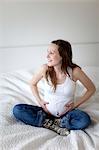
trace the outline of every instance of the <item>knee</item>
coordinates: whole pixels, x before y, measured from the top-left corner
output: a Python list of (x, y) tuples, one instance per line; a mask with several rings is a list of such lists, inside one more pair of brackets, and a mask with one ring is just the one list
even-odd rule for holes
[(21, 110), (21, 105), (19, 104), (17, 105), (15, 105), (13, 109), (13, 113), (15, 117), (16, 117), (20, 116)]
[(86, 112), (80, 111), (79, 115), (78, 113), (77, 121), (75, 116), (76, 124), (77, 129), (84, 129), (88, 127), (91, 123), (91, 118), (90, 117)]
[(84, 118), (83, 117), (81, 122), (82, 124), (82, 129), (87, 128), (91, 123), (91, 119), (89, 115), (87, 114)]
[(91, 123), (91, 119), (89, 115), (86, 113), (82, 111), (78, 110), (74, 110), (70, 112), (68, 114), (62, 118), (61, 123), (62, 126), (67, 128), (71, 130), (71, 129), (75, 130), (87, 128)]

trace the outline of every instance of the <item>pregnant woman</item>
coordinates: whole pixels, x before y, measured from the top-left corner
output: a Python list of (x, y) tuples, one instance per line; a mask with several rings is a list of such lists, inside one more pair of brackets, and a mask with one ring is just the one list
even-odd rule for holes
[[(35, 97), (39, 104), (39, 106), (35, 106), (26, 104), (19, 104), (15, 106), (14, 105), (13, 112), (14, 116), (18, 119), (27, 124), (38, 127), (44, 127), (48, 129), (50, 129), (54, 131), (60, 135), (68, 135), (70, 131), (71, 130), (75, 130), (84, 129), (88, 127), (90, 125), (91, 121), (89, 114), (77, 108), (85, 102), (93, 95), (95, 91), (95, 87), (91, 80), (89, 78), (78, 65), (73, 63), (72, 60), (72, 51), (71, 44), (67, 41), (62, 40), (58, 40), (52, 41), (49, 45), (47, 52), (47, 60), (48, 60), (47, 64), (42, 65), (40, 69), (33, 77), (31, 81), (31, 89)], [(74, 103), (75, 88), (77, 80), (78, 80), (83, 84), (86, 89), (86, 91), (83, 96), (82, 96), (75, 102)], [(44, 81), (44, 95), (43, 100), (40, 96), (38, 89), (37, 84), (43, 77)]]

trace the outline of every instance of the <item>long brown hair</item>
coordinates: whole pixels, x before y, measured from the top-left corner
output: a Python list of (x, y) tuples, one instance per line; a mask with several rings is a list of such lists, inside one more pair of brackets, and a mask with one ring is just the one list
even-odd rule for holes
[[(58, 45), (59, 48), (58, 49), (59, 53), (62, 58), (62, 62), (61, 69), (66, 75), (66, 72), (69, 76), (70, 77), (69, 73), (67, 69), (67, 67), (69, 67), (73, 69), (73, 68), (78, 67), (80, 68), (78, 65), (73, 63), (72, 60), (72, 55), (73, 57), (72, 53), (72, 49), (71, 44), (67, 41), (66, 41), (59, 39), (60, 40), (55, 40), (50, 43), (52, 43)], [(57, 82), (56, 74), (54, 70), (54, 67), (53, 66), (51, 67), (48, 66), (48, 70), (46, 72), (46, 77), (47, 81), (49, 81), (48, 78), (49, 76), (50, 78), (54, 88), (54, 92), (56, 90)]]

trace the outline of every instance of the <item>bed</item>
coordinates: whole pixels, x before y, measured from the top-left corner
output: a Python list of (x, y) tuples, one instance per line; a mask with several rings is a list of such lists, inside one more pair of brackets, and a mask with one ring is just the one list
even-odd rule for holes
[[(92, 124), (86, 129), (82, 131), (82, 130), (71, 131), (69, 135), (67, 136), (60, 136), (50, 130), (42, 128), (39, 128), (27, 125), (15, 119), (12, 112), (12, 109), (15, 104), (21, 103), (25, 103), (29, 104), (38, 105), (32, 93), (29, 85), (29, 81), (30, 81), (35, 70), (31, 69), (24, 69), (13, 71), (6, 73), (2, 73), (0, 76), (0, 143), (0, 150), (99, 150), (99, 67), (95, 66), (85, 66), (87, 67), (83, 67), (83, 69), (90, 77), (95, 84), (96, 88), (96, 91), (94, 95), (84, 104), (79, 108), (83, 110), (90, 114), (90, 115), (92, 119)], [(78, 82), (77, 83), (76, 90), (75, 99), (81, 95), (84, 91), (85, 90), (83, 86)], [(38, 83), (40, 94), (43, 98), (43, 80)]]

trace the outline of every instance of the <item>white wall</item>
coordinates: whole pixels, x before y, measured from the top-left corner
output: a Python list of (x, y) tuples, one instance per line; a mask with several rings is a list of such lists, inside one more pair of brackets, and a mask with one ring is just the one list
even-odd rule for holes
[[(99, 65), (99, 60), (98, 58), (99, 54), (98, 50), (99, 46), (99, 19), (97, 19), (99, 15), (99, 11), (98, 6), (96, 1), (89, 1), (77, 2), (71, 2), (73, 1), (67, 2), (38, 2), (12, 2), (7, 3), (7, 2), (0, 4), (0, 72), (4, 72), (23, 68), (31, 68), (35, 63), (35, 68), (46, 61), (44, 57), (46, 54), (46, 50), (49, 42), (55, 39), (61, 38), (70, 41), (73, 47), (74, 61), (75, 62), (82, 66), (89, 65), (95, 65), (95, 66)], [(34, 54), (36, 50), (36, 55)]]

